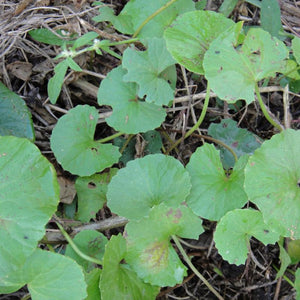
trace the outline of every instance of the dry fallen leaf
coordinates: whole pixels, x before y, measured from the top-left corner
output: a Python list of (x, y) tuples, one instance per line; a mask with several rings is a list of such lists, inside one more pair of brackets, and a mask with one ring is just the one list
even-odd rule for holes
[(32, 73), (32, 64), (28, 62), (27, 62), (16, 61), (8, 65), (7, 66), (8, 72), (9, 70), (11, 74), (20, 79), (24, 81), (28, 81)]
[(60, 202), (63, 203), (67, 204), (71, 204), (74, 199), (74, 198), (76, 194), (75, 183), (66, 178), (62, 176), (58, 176), (57, 178), (60, 186)]

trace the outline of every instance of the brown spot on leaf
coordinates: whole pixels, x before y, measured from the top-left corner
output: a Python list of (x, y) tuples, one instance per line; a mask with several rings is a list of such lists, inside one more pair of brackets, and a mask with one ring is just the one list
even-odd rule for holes
[(237, 147), (239, 143), (237, 142), (239, 141), (236, 141), (232, 143), (231, 146), (235, 148)]
[(94, 120), (94, 118), (92, 114), (90, 114), (89, 117), (90, 120)]

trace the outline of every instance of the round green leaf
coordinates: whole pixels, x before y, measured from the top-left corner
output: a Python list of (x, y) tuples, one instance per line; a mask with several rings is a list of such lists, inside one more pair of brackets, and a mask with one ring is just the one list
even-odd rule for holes
[(216, 247), (223, 258), (229, 262), (229, 263), (239, 265), (244, 263), (247, 257), (250, 237), (253, 236), (265, 244), (274, 244), (279, 238), (279, 234), (274, 232), (264, 223), (262, 215), (259, 211), (248, 209), (237, 209), (227, 213), (220, 221), (217, 226), (214, 236)]
[(244, 181), (244, 170), (247, 160), (246, 156), (241, 157), (235, 166), (229, 177), (223, 169), (220, 159), (219, 151), (211, 144), (206, 144), (203, 146), (198, 148), (191, 158), (186, 168), (191, 177), (192, 188), (187, 200), (188, 205), (197, 215), (210, 220), (218, 220), (227, 212), (233, 209), (242, 207), (248, 200), (248, 199), (243, 187)]
[(186, 273), (186, 269), (175, 252), (169, 241), (172, 235), (177, 235), (186, 238), (198, 239), (199, 235), (203, 232), (202, 223), (201, 219), (194, 214), (189, 207), (180, 205), (176, 208), (171, 208), (162, 203), (151, 210), (148, 216), (136, 221), (130, 221), (125, 228), (127, 244), (127, 251), (126, 260), (143, 280), (152, 284), (162, 286), (172, 286), (182, 281), (183, 277)]
[[(73, 240), (77, 247), (85, 254), (91, 257), (97, 258), (99, 260), (103, 259), (105, 245), (107, 244), (107, 238), (101, 233), (94, 230), (85, 230), (80, 232), (75, 236)], [(90, 271), (95, 267), (93, 263), (86, 260), (81, 257), (74, 251), (72, 247), (68, 243), (66, 250), (65, 255), (70, 257), (74, 259), (77, 263), (83, 267), (86, 272)]]
[(59, 119), (52, 133), (51, 140), (51, 147), (57, 160), (62, 166), (66, 170), (74, 174), (82, 176), (88, 176), (101, 171), (117, 162), (121, 154), (119, 153), (118, 148), (110, 144), (104, 144), (94, 141), (94, 134), (98, 118), (98, 113), (95, 108), (87, 105), (79, 105), (72, 109), (65, 115)]
[(275, 37), (271, 37), (269, 33), (259, 28), (251, 28), (248, 33), (241, 48), (236, 47), (236, 36), (234, 32), (227, 34), (223, 34), (213, 41), (205, 55), (203, 64), (205, 72), (205, 77), (209, 80), (212, 89), (220, 98), (229, 102), (234, 102), (240, 99), (244, 99), (248, 104), (254, 101), (254, 91), (255, 83), (262, 79), (275, 76), (276, 72), (280, 72), (285, 69), (285, 60), (288, 55), (288, 51), (285, 45)]
[(78, 177), (76, 181), (75, 186), (77, 192), (78, 202), (78, 208), (77, 217), (80, 221), (85, 222), (89, 222), (91, 218), (94, 218), (96, 214), (103, 206), (106, 201), (107, 186), (112, 176), (116, 175), (117, 169), (115, 168), (111, 168), (110, 171), (102, 174), (95, 174), (91, 176), (85, 177)]
[(132, 269), (128, 265), (120, 262), (125, 258), (126, 250), (126, 240), (120, 235), (112, 237), (106, 247), (103, 263), (103, 269), (100, 281), (101, 299), (103, 300), (120, 299), (125, 300), (140, 299), (151, 300), (155, 299), (159, 291), (159, 288), (143, 282)]
[(266, 224), (278, 231), (280, 235), (296, 239), (300, 239), (300, 131), (289, 129), (275, 135), (268, 141), (264, 142), (260, 148), (255, 151), (254, 155), (250, 158), (245, 170), (245, 190), (249, 197), (250, 201), (256, 204), (262, 213)]
[(0, 122), (0, 135), (12, 135), (20, 137), (24, 137), (34, 141), (35, 137), (33, 125), (30, 113), (23, 99), (16, 94), (9, 90), (5, 85), (0, 82), (0, 115), (1, 113)]
[(85, 278), (82, 269), (71, 259), (62, 255), (37, 249), (30, 258), (29, 258), (24, 267), (24, 276), (32, 298), (32, 300), (63, 300), (67, 299), (82, 300), (87, 296)]
[(138, 86), (134, 83), (124, 82), (123, 77), (127, 72), (120, 66), (108, 73), (107, 77), (102, 81), (98, 91), (98, 103), (101, 105), (105, 104), (110, 105), (113, 109), (112, 115), (106, 119), (107, 124), (117, 130), (129, 134), (135, 134), (141, 132), (145, 132), (160, 126), (163, 121), (164, 121), (166, 114), (165, 110), (160, 106), (154, 104), (139, 100), (137, 95)]
[(87, 292), (88, 296), (84, 299), (87, 300), (94, 300), (96, 299), (101, 300), (100, 290), (99, 285), (102, 269), (96, 268), (94, 268), (91, 272), (87, 273), (85, 273), (85, 280), (87, 284)]
[(202, 64), (205, 53), (209, 47), (210, 43), (221, 33), (233, 26), (234, 22), (220, 14), (210, 11), (193, 11), (181, 15), (172, 23), (170, 27), (165, 30), (164, 37), (166, 41), (168, 50), (177, 61), (189, 70), (200, 74), (204, 74), (204, 72)]
[(127, 166), (119, 171), (112, 179), (108, 186), (108, 191), (107, 196), (109, 208), (115, 213), (130, 219), (139, 219), (147, 215), (152, 207), (163, 202), (167, 205), (172, 207), (176, 207), (185, 200), (190, 190), (191, 185), (189, 175), (180, 162), (172, 157), (159, 154), (154, 154), (128, 162)]
[(138, 95), (141, 99), (146, 95), (146, 101), (150, 103), (154, 103), (158, 105), (168, 105), (173, 100), (175, 89), (171, 84), (174, 77), (176, 77), (176, 73), (175, 62), (170, 54), (167, 50), (163, 39), (154, 38), (147, 40), (148, 47), (146, 51), (140, 51), (130, 48), (126, 49), (123, 55), (122, 66), (127, 69), (128, 73), (123, 77), (124, 81), (135, 82), (139, 85)]
[(25, 284), (19, 277), (21, 268), (25, 262), (26, 258), (30, 256), (37, 246), (38, 242), (43, 236), (45, 232), (45, 226), (48, 221), (56, 210), (59, 200), (59, 186), (56, 177), (55, 171), (53, 167), (46, 158), (42, 156), (38, 148), (27, 139), (10, 136), (0, 137), (0, 241), (0, 293), (7, 293), (9, 286), (16, 286), (11, 290), (16, 290)]

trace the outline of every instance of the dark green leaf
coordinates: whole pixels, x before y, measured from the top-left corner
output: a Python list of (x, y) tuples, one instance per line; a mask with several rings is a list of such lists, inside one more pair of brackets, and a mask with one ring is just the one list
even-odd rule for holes
[(34, 141), (35, 137), (33, 125), (31, 115), (23, 99), (16, 94), (11, 91), (4, 85), (0, 81), (0, 135), (13, 135), (19, 137), (24, 137)]
[(283, 30), (282, 29), (281, 18), (280, 7), (278, 1), (279, 0), (262, 0), (261, 3), (261, 10), (260, 15), (261, 25), (263, 29), (267, 31), (273, 36), (280, 38), (279, 31)]
[[(246, 154), (251, 154), (261, 145), (262, 141), (256, 136), (252, 133), (244, 129), (237, 127), (237, 123), (233, 120), (229, 119), (223, 119), (220, 124), (211, 123), (208, 129), (208, 134), (214, 138), (221, 141), (231, 148), (237, 154), (238, 158)], [(221, 146), (220, 148), (221, 152), (220, 152), (222, 163), (225, 169), (228, 169), (233, 167), (235, 163), (233, 155), (230, 151), (225, 148)]]

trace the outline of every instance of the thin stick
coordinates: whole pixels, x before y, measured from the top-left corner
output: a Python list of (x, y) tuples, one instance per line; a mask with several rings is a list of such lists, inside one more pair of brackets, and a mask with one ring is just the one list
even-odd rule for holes
[(199, 118), (197, 122), (183, 137), (178, 140), (167, 150), (166, 155), (168, 155), (175, 147), (181, 143), (181, 141), (185, 139), (191, 135), (194, 131), (198, 129), (203, 121), (206, 114), (207, 108), (209, 103), (210, 95), (210, 86), (208, 81), (207, 83), (207, 91), (202, 111)]

